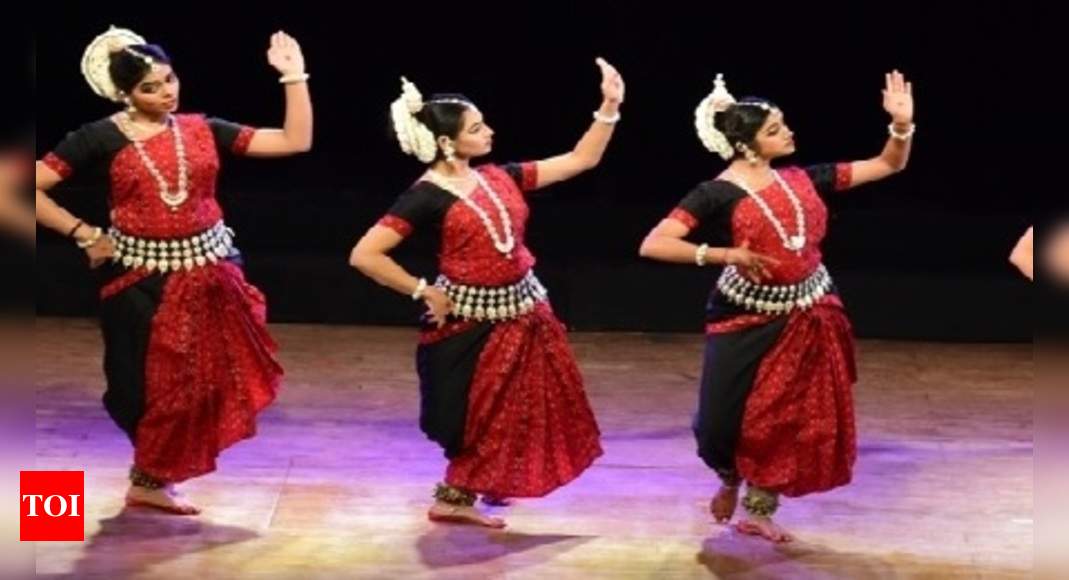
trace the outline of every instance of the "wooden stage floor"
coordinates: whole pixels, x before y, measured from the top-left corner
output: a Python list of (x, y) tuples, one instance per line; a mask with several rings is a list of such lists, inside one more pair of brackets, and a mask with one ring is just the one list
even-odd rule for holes
[(110, 578), (383, 578), (533, 578), (1026, 578), (1031, 576), (1033, 536), (1033, 374), (1031, 345), (972, 345), (862, 341), (859, 345), (860, 380), (856, 392), (861, 450), (853, 485), (828, 493), (785, 502), (779, 519), (800, 538), (794, 545), (776, 547), (712, 523), (706, 507), (717, 480), (696, 457), (689, 424), (695, 403), (702, 342), (700, 335), (572, 334), (572, 338), (604, 436), (605, 455), (577, 481), (547, 497), (499, 509), (511, 526), (502, 532), (429, 523), (424, 516), (430, 493), (445, 464), (437, 447), (425, 440), (416, 423), (417, 389), (412, 357), (416, 332), (410, 329), (281, 325), (272, 328), (281, 345), (288, 376), (280, 400), (262, 416), (259, 435), (224, 452), (219, 471), (182, 487), (206, 511), (198, 518), (169, 517), (121, 505), (131, 450), (102, 408), (101, 344), (95, 321), (44, 318), (37, 322), (37, 468), (86, 471), (86, 542), (37, 544), (38, 575)]

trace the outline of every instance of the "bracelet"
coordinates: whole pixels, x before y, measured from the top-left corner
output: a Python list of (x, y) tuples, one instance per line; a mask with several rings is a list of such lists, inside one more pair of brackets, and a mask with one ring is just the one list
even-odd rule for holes
[(66, 237), (68, 238), (72, 238), (78, 229), (83, 225), (84, 225), (84, 221), (82, 220), (78, 220), (76, 224), (74, 226), (69, 232)]
[(894, 124), (893, 122), (888, 125), (889, 135), (893, 138), (900, 141), (906, 141), (912, 138), (915, 132), (916, 126), (915, 124), (911, 123), (909, 128), (905, 133), (900, 133), (895, 130)]
[(306, 73), (293, 73), (295, 74), (290, 74), (280, 77), (279, 83), (286, 84), (291, 84), (303, 82), (307, 81), (310, 77), (310, 75)]
[(593, 116), (594, 119), (599, 122), (611, 125), (615, 124), (621, 119), (621, 115), (619, 111), (611, 116), (607, 116), (603, 115), (600, 111), (594, 111)]
[(697, 249), (695, 256), (695, 261), (698, 266), (701, 267), (705, 266), (707, 262), (707, 253), (709, 249), (709, 245), (706, 243), (702, 243)]
[(80, 240), (76, 242), (77, 247), (81, 249), (87, 249), (99, 242), (103, 235), (103, 230), (99, 227), (94, 227), (91, 236), (85, 240)]
[(424, 278), (420, 278), (418, 282), (417, 287), (411, 295), (411, 297), (414, 301), (418, 301), (423, 298), (423, 296), (428, 286), (428, 281)]

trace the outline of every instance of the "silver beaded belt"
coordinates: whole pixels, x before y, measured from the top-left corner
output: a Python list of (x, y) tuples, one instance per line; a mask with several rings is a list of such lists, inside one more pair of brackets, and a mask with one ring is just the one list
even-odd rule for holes
[(528, 271), (523, 279), (511, 285), (487, 287), (455, 284), (444, 276), (439, 276), (434, 285), (443, 290), (453, 302), (453, 315), (468, 320), (481, 320), (498, 321), (513, 319), (531, 312), (538, 303), (546, 300), (549, 294), (532, 272)]
[(220, 220), (209, 229), (192, 237), (172, 239), (152, 239), (126, 235), (115, 227), (109, 228), (109, 236), (114, 240), (115, 248), (114, 261), (132, 269), (143, 269), (165, 273), (169, 271), (188, 270), (216, 263), (230, 254), (233, 247), (234, 232)]
[(796, 284), (788, 285), (767, 285), (757, 284), (741, 276), (735, 266), (726, 266), (717, 283), (718, 290), (729, 302), (759, 314), (786, 314), (796, 309), (805, 310), (810, 308), (832, 290), (832, 280), (825, 267), (821, 264), (808, 278)]

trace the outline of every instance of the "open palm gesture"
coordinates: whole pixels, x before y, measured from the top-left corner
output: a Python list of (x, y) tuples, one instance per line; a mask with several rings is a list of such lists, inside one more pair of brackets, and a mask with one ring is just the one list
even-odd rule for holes
[(914, 113), (914, 103), (912, 93), (912, 83), (907, 81), (900, 71), (895, 70), (885, 75), (885, 87), (883, 91), (883, 109), (891, 116), (894, 123), (899, 124), (908, 124), (912, 122)]

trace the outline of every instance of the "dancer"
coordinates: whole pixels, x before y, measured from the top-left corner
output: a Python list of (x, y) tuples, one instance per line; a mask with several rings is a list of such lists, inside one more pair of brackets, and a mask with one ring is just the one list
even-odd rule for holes
[[(694, 423), (699, 456), (724, 482), (710, 505), (718, 522), (729, 522), (735, 511), (741, 481), (748, 482), (743, 505), (747, 514), (737, 529), (778, 542), (790, 541), (791, 535), (772, 520), (781, 495), (795, 497), (844, 485), (850, 480), (856, 449), (852, 394), (855, 372), (851, 329), (828, 272), (821, 263), (820, 245), (827, 226), (827, 211), (819, 195), (887, 177), (905, 168), (914, 131), (912, 87), (898, 71), (886, 74), (882, 105), (891, 118), (888, 141), (879, 155), (865, 161), (772, 169), (770, 162), (795, 152), (794, 137), (780, 109), (766, 99), (750, 98), (735, 101), (718, 74), (713, 92), (702, 101), (696, 112), (696, 128), (704, 145), (730, 163), (718, 178), (700, 183), (643, 241), (639, 254), (659, 261), (725, 266), (707, 305), (707, 337), (698, 411)], [(684, 241), (701, 223), (725, 242), (723, 248)]]
[(26, 190), (23, 185), (28, 182), (29, 168), (32, 164), (32, 156), (25, 162), (19, 153), (0, 150), (0, 235), (10, 235), (30, 244), (35, 243), (36, 229), (34, 213), (29, 206), (28, 197), (22, 194)]
[(1034, 280), (1033, 271), (1033, 228), (1031, 226), (1019, 240), (1012, 251), (1009, 260), (1015, 266), (1030, 280)]
[[(179, 80), (166, 52), (129, 30), (112, 28), (88, 45), (82, 60), (82, 71), (95, 93), (123, 105), (126, 109), (72, 132), (36, 165), (37, 222), (68, 237), (88, 254), (89, 264), (101, 277), (101, 314), (107, 387), (103, 400), (108, 413), (134, 444), (134, 456), (126, 502), (187, 516), (200, 511), (174, 489), (176, 483), (214, 471), (217, 454), (230, 445), (254, 435), (256, 414), (274, 400), (282, 374), (267, 327), (264, 295), (244, 280), (240, 258), (215, 196), (220, 159), (225, 154), (267, 157), (289, 155), (309, 150), (312, 140), (312, 112), (302, 52), (296, 40), (281, 31), (271, 37), (267, 57), (285, 87), (286, 111), (283, 129), (257, 129), (195, 114), (178, 114)], [(106, 173), (111, 229), (86, 224), (55, 203), (45, 192), (75, 173)]]
[[(541, 497), (577, 477), (602, 453), (598, 429), (562, 324), (555, 318), (544, 289), (532, 271), (536, 260), (523, 242), (529, 210), (523, 194), (569, 178), (597, 166), (610, 140), (624, 94), (624, 81), (612, 66), (600, 58), (602, 101), (593, 123), (571, 152), (536, 162), (471, 167), (472, 160), (489, 154), (494, 133), (472, 101), (459, 94), (435, 95), (425, 102), (415, 86), (402, 78), (403, 94), (390, 108), (401, 149), (429, 166), (420, 178), (400, 196), (387, 214), (361, 238), (351, 254), (351, 264), (374, 280), (427, 305), (416, 359), (421, 389), (420, 426), (429, 438), (441, 445), (449, 462), (443, 483), (438, 484), (428, 516), (432, 520), (504, 528), (504, 520), (486, 516), (473, 506), (478, 493), (490, 504), (507, 502), (508, 498)], [(413, 232), (430, 231), (440, 242), (438, 279), (432, 284), (406, 271), (387, 254)]]

